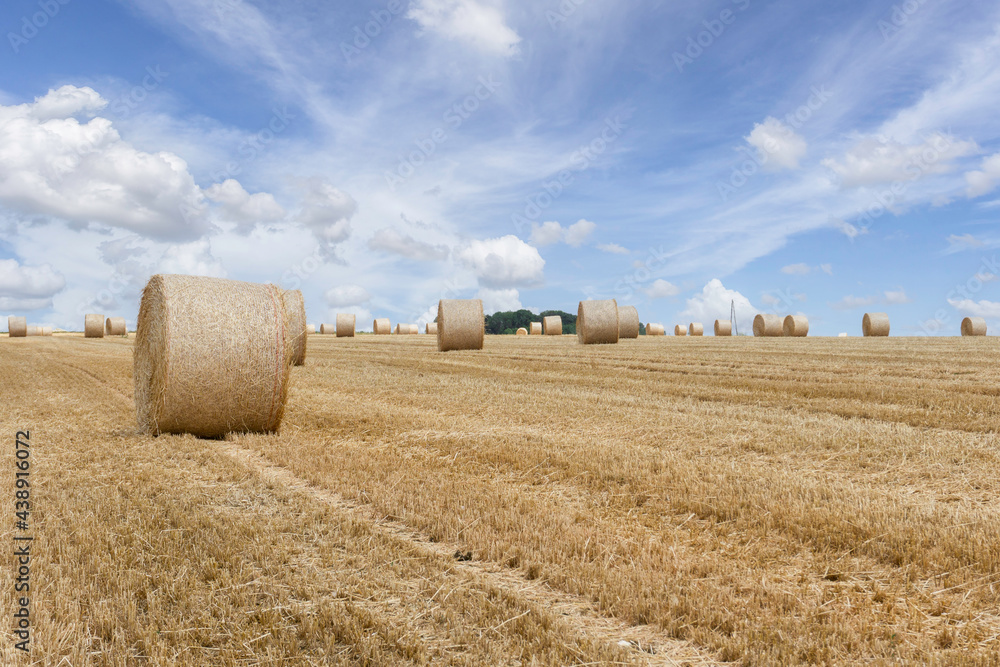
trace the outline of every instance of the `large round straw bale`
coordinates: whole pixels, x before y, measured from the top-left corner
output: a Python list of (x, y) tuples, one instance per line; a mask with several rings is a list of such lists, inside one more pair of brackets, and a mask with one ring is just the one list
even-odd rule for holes
[(53, 334), (53, 328), (50, 326), (42, 326), (41, 329), (41, 335), (44, 336), (52, 336)]
[(373, 333), (379, 335), (388, 335), (392, 333), (392, 327), (389, 318), (378, 318), (373, 321)]
[(543, 331), (542, 324), (541, 322), (531, 322), (529, 325), (529, 335), (542, 335)]
[(398, 322), (394, 332), (395, 335), (399, 335), (408, 333), (408, 329), (407, 325), (402, 324)]
[(805, 337), (808, 335), (809, 327), (808, 317), (800, 315), (787, 315), (783, 322), (783, 332), (784, 336), (793, 337)]
[(26, 336), (28, 337), (41, 336), (42, 334), (41, 327), (34, 325), (28, 325), (26, 328)]
[(702, 323), (690, 323), (688, 328), (689, 336), (704, 336), (704, 328)]
[(438, 330), (438, 326), (436, 322), (428, 322), (425, 327), (425, 333), (429, 335), (437, 335)]
[(543, 318), (542, 325), (544, 335), (562, 335), (563, 327), (561, 316), (547, 316)]
[(419, 334), (419, 325), (412, 323), (408, 325), (409, 329), (409, 334)]
[(579, 302), (577, 322), (578, 341), (583, 344), (617, 344), (620, 336), (619, 319), (619, 311), (617, 303), (613, 298), (609, 300), (588, 300)]
[(338, 313), (336, 319), (336, 337), (355, 337), (356, 314), (344, 314)]
[(126, 320), (122, 317), (108, 317), (105, 322), (105, 333), (109, 336), (123, 336), (127, 334)]
[(784, 335), (783, 320), (779, 315), (773, 314), (757, 314), (753, 322), (753, 334), (757, 337), (779, 337)]
[(282, 291), (280, 287), (213, 278), (178, 275), (154, 275), (143, 290), (135, 338), (134, 361), (135, 404), (139, 428), (149, 433), (189, 433), (203, 437), (219, 437), (230, 432), (276, 432), (283, 417), (294, 348)]
[(646, 331), (646, 336), (665, 336), (665, 329), (664, 325), (656, 323), (647, 324)]
[(438, 351), (461, 350), (479, 350), (483, 348), (485, 331), (485, 325), (482, 301), (478, 299), (462, 300), (449, 300), (439, 300), (437, 321), (439, 326), (438, 333)]
[(286, 290), (283, 295), (284, 305), (287, 313), (289, 334), (292, 338), (293, 354), (293, 364), (297, 366), (304, 365), (307, 345), (307, 329), (304, 299), (301, 290)]
[(714, 324), (714, 336), (732, 336), (732, 320), (721, 320), (717, 319)]
[(515, 332), (517, 336), (525, 336), (529, 335), (527, 329), (523, 327), (519, 328)]
[(674, 334), (676, 336), (687, 336), (687, 328), (683, 325), (675, 325)]
[(961, 332), (962, 336), (987, 336), (987, 325), (985, 319), (980, 317), (965, 317), (961, 324)]
[(27, 323), (25, 317), (9, 316), (8, 319), (8, 327), (9, 337), (25, 337), (27, 334)]
[(103, 315), (99, 314), (86, 314), (85, 320), (84, 334), (86, 338), (103, 338), (105, 335), (105, 319)]
[(315, 334), (317, 333), (317, 329), (315, 324), (307, 324), (306, 327), (306, 333), (309, 334)]
[(865, 313), (863, 317), (862, 328), (864, 336), (888, 336), (890, 329), (889, 316), (885, 313)]
[(619, 338), (639, 338), (640, 322), (637, 310), (634, 306), (620, 306), (618, 310)]
[(320, 334), (324, 335), (331, 334), (335, 334), (336, 330), (335, 325), (331, 324), (324, 323), (320, 325)]

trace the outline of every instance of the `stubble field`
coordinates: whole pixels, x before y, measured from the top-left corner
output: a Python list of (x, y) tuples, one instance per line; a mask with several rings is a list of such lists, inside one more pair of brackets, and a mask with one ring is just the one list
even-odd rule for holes
[[(93, 665), (502, 664), (1000, 664), (1000, 348), (994, 339), (851, 339), (645, 338), (612, 346), (579, 346), (574, 337), (487, 337), (485, 351), (437, 353), (432, 336), (310, 336), (306, 366), (295, 369), (281, 434), (202, 440), (187, 436), (148, 437), (135, 432), (130, 339), (90, 340), (70, 335), (44, 339), (0, 339), (0, 410), (4, 545), (13, 544), (14, 432), (30, 428), (32, 445), (32, 659), (16, 655), (10, 620), (2, 624), (2, 663)], [(14, 610), (13, 555), (0, 559), (2, 609)]]

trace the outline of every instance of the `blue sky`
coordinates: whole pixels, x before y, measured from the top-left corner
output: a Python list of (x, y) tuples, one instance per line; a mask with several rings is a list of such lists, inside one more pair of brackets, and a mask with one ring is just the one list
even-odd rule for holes
[(441, 298), (482, 297), (487, 311), (520, 307), (574, 311), (581, 298), (613, 298), (638, 307), (642, 319), (667, 325), (727, 318), (734, 299), (744, 328), (756, 312), (808, 314), (813, 335), (858, 334), (864, 311), (887, 311), (896, 335), (956, 335), (963, 316), (983, 316), (1000, 332), (1000, 8), (991, 3), (929, 1), (817, 3), (734, 1), (624, 4), (601, 0), (429, 0), (361, 2), (271, 2), (244, 0), (18, 1), (0, 7), (0, 314), (24, 314), (30, 322), (79, 329), (86, 311), (136, 318), (140, 290), (152, 272), (184, 272), (272, 282), (304, 290), (310, 322), (332, 321), (337, 312), (354, 312), (368, 329), (373, 316), (423, 323)]

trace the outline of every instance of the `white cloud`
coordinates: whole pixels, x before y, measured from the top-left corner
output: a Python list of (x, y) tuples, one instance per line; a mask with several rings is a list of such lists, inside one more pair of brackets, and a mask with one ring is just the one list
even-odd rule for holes
[(968, 185), (966, 192), (967, 197), (974, 198), (988, 193), (994, 190), (1000, 182), (1000, 152), (983, 159), (980, 169), (971, 171), (965, 174), (965, 178)]
[(627, 255), (631, 252), (622, 246), (614, 243), (608, 243), (606, 244), (600, 244), (596, 245), (597, 249), (607, 253)]
[(823, 264), (819, 265), (820, 270), (827, 274), (832, 276), (833, 272), (832, 265), (828, 263)]
[[(25, 266), (13, 259), (0, 260), (0, 297), (16, 301), (21, 300), (33, 303), (37, 300), (48, 302), (52, 296), (62, 290), (65, 286), (65, 278), (47, 264), (39, 266)], [(17, 309), (11, 306), (4, 306), (9, 309)]]
[(189, 243), (173, 245), (167, 249), (160, 261), (158, 271), (164, 273), (183, 274), (199, 276), (220, 277), (227, 277), (227, 272), (219, 260), (212, 255), (210, 242), (207, 238)]
[(849, 295), (837, 302), (828, 305), (835, 310), (847, 310), (879, 304), (886, 305), (897, 305), (911, 303), (910, 299), (903, 288), (896, 290), (889, 290), (885, 291), (880, 295), (872, 295), (861, 297), (857, 297), (853, 295)]
[(773, 307), (779, 305), (782, 301), (778, 296), (770, 292), (766, 292), (761, 295), (761, 300), (764, 305)]
[(989, 272), (983, 273), (977, 273), (974, 277), (983, 283), (993, 282), (1000, 279), (997, 275)]
[(803, 263), (796, 263), (798, 264), (787, 265), (781, 268), (781, 272), (790, 275), (807, 275), (812, 271), (812, 267), (810, 265)]
[(491, 314), (501, 311), (516, 311), (523, 307), (519, 298), (519, 293), (517, 289), (499, 289), (481, 288), (475, 296), (483, 301), (484, 314)]
[(707, 326), (714, 325), (715, 319), (730, 320), (731, 304), (735, 303), (736, 313), (736, 322), (739, 328), (744, 331), (750, 331), (753, 319), (758, 311), (745, 296), (738, 291), (727, 289), (719, 279), (712, 279), (704, 287), (701, 293), (695, 295), (687, 300), (686, 307), (679, 315), (686, 320), (697, 322), (701, 322)]
[(481, 284), (491, 288), (504, 288), (518, 286), (533, 286), (541, 283), (544, 277), (543, 273), (545, 262), (536, 249), (515, 236), (509, 235), (499, 238), (472, 241), (456, 251), (456, 257), (475, 272)]
[(900, 288), (899, 290), (892, 291), (890, 290), (884, 292), (883, 304), (892, 305), (911, 303), (911, 299), (907, 295), (904, 289)]
[(950, 254), (970, 249), (984, 247), (986, 243), (968, 233), (961, 235), (957, 235), (953, 234), (948, 236), (947, 239), (949, 245), (945, 252)]
[(531, 242), (540, 247), (557, 243), (561, 241), (573, 247), (580, 247), (596, 228), (596, 224), (585, 219), (580, 220), (564, 229), (558, 222), (550, 221), (544, 222), (540, 225), (532, 225)]
[(753, 130), (745, 139), (749, 144), (757, 149), (764, 167), (774, 169), (795, 169), (799, 167), (799, 162), (805, 155), (807, 151), (807, 142), (784, 123), (777, 119), (769, 116), (761, 123), (755, 124)]
[(350, 220), (356, 212), (357, 204), (351, 196), (328, 183), (315, 179), (308, 182), (302, 208), (298, 219), (315, 234), (322, 247), (326, 248), (347, 239), (351, 234)]
[(982, 300), (977, 302), (970, 299), (949, 299), (948, 302), (951, 306), (965, 315), (973, 317), (980, 317), (992, 319), (1000, 319), (1000, 302), (994, 302), (986, 300)]
[(827, 158), (821, 162), (840, 177), (842, 188), (877, 185), (895, 182), (911, 182), (929, 174), (942, 174), (950, 172), (954, 167), (953, 160), (974, 153), (979, 149), (974, 142), (960, 140), (948, 135), (936, 133), (919, 144), (905, 145), (895, 140), (870, 136), (862, 138), (841, 159)]
[(332, 288), (325, 293), (325, 297), (328, 305), (334, 308), (360, 305), (370, 300), (371, 296), (367, 289), (361, 286), (360, 285), (344, 285)]
[(580, 220), (567, 228), (565, 234), (565, 243), (573, 247), (577, 247), (581, 246), (596, 228), (596, 224), (590, 221), (581, 218)]
[(36, 99), (33, 105), (25, 105), (33, 116), (40, 121), (62, 118), (68, 118), (79, 115), (92, 116), (102, 109), (107, 106), (107, 102), (96, 91), (89, 87), (78, 87), (70, 85), (65, 85), (57, 89), (51, 90), (44, 96)]
[(422, 242), (391, 228), (384, 228), (376, 232), (368, 242), (368, 247), (372, 249), (394, 253), (408, 258), (426, 261), (437, 261), (447, 259), (450, 250), (444, 245), (436, 245)]
[(538, 247), (541, 247), (554, 244), (562, 241), (564, 235), (564, 231), (562, 227), (558, 222), (552, 221), (546, 221), (540, 225), (532, 224), (531, 242)]
[(236, 223), (239, 230), (249, 233), (257, 223), (275, 222), (284, 218), (285, 214), (284, 210), (269, 193), (258, 193), (250, 195), (239, 182), (233, 179), (228, 179), (223, 182), (212, 185), (204, 191), (207, 197), (221, 205), (221, 211), (225, 220)]
[(506, 24), (503, 13), (497, 8), (476, 0), (418, 0), (410, 6), (407, 17), (416, 21), (424, 31), (438, 33), (446, 38), (464, 42), (492, 55), (510, 56), (518, 54), (518, 45), (521, 40), (520, 36)]
[(644, 291), (649, 298), (656, 299), (675, 296), (681, 292), (680, 288), (673, 284), (663, 279), (657, 279), (647, 288)]
[(868, 230), (865, 228), (859, 228), (852, 224), (839, 219), (834, 219), (833, 222), (834, 226), (850, 240), (852, 241), (860, 235), (868, 234)]

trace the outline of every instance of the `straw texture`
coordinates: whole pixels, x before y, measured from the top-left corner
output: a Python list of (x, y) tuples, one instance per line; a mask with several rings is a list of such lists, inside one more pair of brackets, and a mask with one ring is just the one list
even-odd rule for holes
[(528, 325), (530, 326), (529, 335), (542, 335), (543, 331), (541, 322), (532, 322)]
[(99, 314), (86, 314), (85, 320), (84, 334), (86, 338), (103, 338), (105, 335), (105, 319), (103, 315)]
[(373, 333), (379, 335), (388, 335), (392, 333), (392, 327), (389, 318), (378, 318), (373, 321)]
[(25, 337), (27, 334), (27, 325), (25, 317), (9, 316), (8, 319), (8, 325), (9, 337)]
[(689, 335), (694, 336), (704, 336), (704, 328), (702, 323), (690, 323), (688, 329)]
[(619, 338), (639, 338), (640, 322), (637, 310), (634, 306), (624, 306), (618, 308)]
[(336, 334), (336, 329), (335, 325), (331, 324), (324, 323), (320, 325), (320, 334), (325, 335), (332, 334)]
[(646, 331), (646, 336), (665, 336), (665, 329), (664, 325), (656, 323), (647, 324)]
[(219, 437), (230, 432), (277, 432), (283, 416), (292, 362), (293, 346), (281, 287), (212, 278), (176, 275), (154, 275), (143, 290), (135, 339), (134, 364), (135, 401), (138, 426), (147, 433), (189, 433), (203, 437)]
[(675, 325), (674, 334), (676, 336), (687, 336), (687, 328), (683, 325)]
[(286, 290), (283, 295), (284, 305), (288, 319), (289, 334), (292, 338), (293, 353), (292, 360), (295, 366), (305, 365), (307, 341), (306, 317), (304, 299), (301, 290)]
[(42, 336), (42, 332), (41, 327), (34, 325), (29, 325), (26, 329), (26, 337)]
[(578, 307), (577, 330), (579, 342), (583, 344), (617, 344), (620, 334), (618, 316), (619, 311), (617, 303), (613, 298), (609, 300), (594, 300), (580, 301)]
[(784, 335), (783, 320), (779, 315), (771, 314), (757, 314), (753, 322), (753, 333), (755, 337), (779, 337)]
[(784, 336), (793, 337), (804, 337), (808, 335), (809, 327), (808, 317), (799, 315), (789, 315), (784, 319), (783, 326), (783, 330)]
[(719, 320), (717, 319), (714, 324), (714, 336), (732, 336), (732, 320)]
[(355, 335), (356, 316), (353, 314), (337, 314), (336, 321), (336, 337), (354, 337)]
[(980, 317), (965, 317), (961, 324), (961, 332), (962, 336), (987, 336), (987, 325), (985, 319)]
[(425, 329), (425, 333), (431, 335), (437, 335), (438, 331), (438, 326), (436, 322), (431, 322), (426, 324)]
[(888, 336), (890, 331), (890, 322), (887, 313), (865, 313), (863, 317), (862, 326), (863, 335), (867, 337), (872, 336)]
[(547, 316), (543, 318), (542, 325), (544, 335), (562, 335), (563, 327), (561, 316)]
[(307, 324), (306, 327), (306, 333), (309, 334), (316, 334), (317, 332), (316, 326), (313, 324)]
[(105, 324), (105, 333), (109, 336), (123, 336), (127, 334), (126, 320), (122, 317), (111, 317), (106, 319)]
[(42, 326), (41, 329), (41, 334), (39, 335), (46, 336), (52, 336), (53, 334), (53, 328), (50, 326)]
[(483, 348), (485, 331), (485, 325), (482, 301), (478, 299), (469, 300), (439, 300), (437, 321), (439, 326), (438, 335), (438, 351), (463, 350), (479, 350)]
[(522, 327), (516, 330), (516, 335), (519, 336), (526, 336), (528, 335), (528, 331), (526, 328)]

